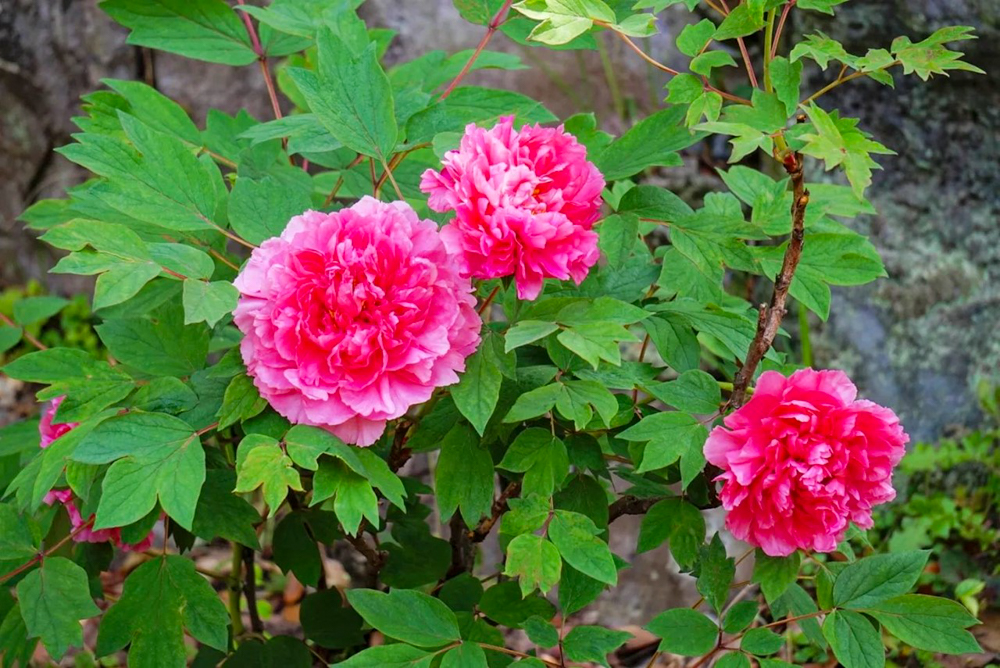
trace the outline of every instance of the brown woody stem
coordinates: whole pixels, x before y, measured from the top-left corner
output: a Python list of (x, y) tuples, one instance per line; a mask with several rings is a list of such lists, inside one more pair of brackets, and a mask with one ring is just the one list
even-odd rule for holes
[(748, 388), (758, 365), (772, 345), (785, 314), (788, 292), (801, 257), (804, 238), (804, 218), (810, 195), (805, 188), (802, 155), (792, 152), (785, 159), (783, 163), (791, 178), (793, 191), (792, 218), (792, 232), (784, 256), (781, 268), (775, 279), (773, 291), (769, 304), (760, 306), (757, 328), (746, 359), (736, 375), (733, 385), (733, 391), (728, 405), (735, 410), (745, 404)]

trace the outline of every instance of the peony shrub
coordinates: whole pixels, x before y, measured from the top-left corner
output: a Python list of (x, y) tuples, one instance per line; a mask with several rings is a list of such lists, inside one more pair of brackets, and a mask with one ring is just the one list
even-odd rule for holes
[[(895, 412), (865, 399), (843, 371), (812, 369), (807, 311), (824, 321), (832, 309), (831, 286), (864, 285), (886, 274), (877, 250), (848, 220), (874, 210), (863, 196), (885, 147), (825, 103), (828, 90), (863, 78), (888, 86), (896, 75), (980, 72), (946, 45), (973, 38), (968, 28), (943, 28), (916, 43), (905, 37), (856, 57), (822, 34), (793, 35), (789, 14), (833, 10), (840, 2), (761, 0), (713, 3), (675, 38), (678, 51), (691, 59), (684, 72), (654, 60), (641, 46), (670, 2), (462, 0), (455, 7), (484, 36), (477, 50), (386, 65), (387, 31), (363, 24), (352, 2), (105, 0), (101, 5), (137, 45), (240, 68), (239, 76), (264, 76), (274, 119), (212, 111), (201, 128), (176, 103), (142, 82), (112, 80), (84, 101), (79, 134), (59, 152), (94, 175), (60, 200), (42, 200), (22, 215), (47, 244), (66, 252), (52, 271), (95, 276), (93, 306), (101, 353), (44, 345), (11, 320), (0, 331), (5, 350), (24, 340), (38, 350), (8, 360), (2, 372), (37, 389), (41, 417), (0, 430), (0, 579), (0, 666), (29, 665), (33, 656), (146, 666), (287, 664), (464, 668), (605, 664), (633, 635), (575, 616), (630, 574), (635, 554), (655, 549), (696, 583), (700, 601), (662, 599), (662, 611), (643, 622), (653, 641), (632, 640), (628, 653), (649, 665), (785, 666), (791, 660), (861, 668), (885, 665), (887, 651), (915, 657), (978, 652), (974, 616), (953, 599), (912, 593), (932, 555), (868, 543), (873, 508), (895, 497), (891, 478), (909, 440)], [(502, 39), (542, 48), (590, 49), (603, 39), (620, 40), (668, 78), (663, 104), (614, 138), (592, 113), (560, 119), (522, 93), (474, 85), (476, 68), (521, 68), (519, 57), (489, 49)], [(675, 166), (714, 134), (730, 139), (730, 164), (698, 208), (646, 177)], [(607, 540), (618, 518), (642, 515), (636, 552), (614, 554)], [(294, 577), (283, 602), (301, 628), (276, 623), (264, 595)], [(804, 91), (803, 69), (842, 67), (827, 87)], [(196, 566), (196, 556), (224, 549), (229, 556), (222, 571)], [(327, 565), (335, 551), (350, 570), (350, 582), (334, 581)], [(708, 533), (705, 513), (724, 518), (727, 531)]]

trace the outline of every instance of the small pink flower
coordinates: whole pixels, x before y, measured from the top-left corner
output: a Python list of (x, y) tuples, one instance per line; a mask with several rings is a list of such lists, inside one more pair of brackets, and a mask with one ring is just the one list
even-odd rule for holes
[(786, 556), (798, 549), (826, 552), (834, 550), (851, 522), (864, 529), (872, 527), (871, 508), (896, 497), (891, 482), (894, 467), (903, 456), (909, 439), (892, 410), (856, 398), (857, 388), (842, 371), (802, 369), (787, 377), (773, 371), (762, 373), (749, 402), (723, 420), (725, 425), (714, 428), (704, 446), (706, 460), (724, 470), (717, 480), (725, 481), (720, 496), (727, 511), (726, 525), (737, 538), (757, 546), (770, 556)]
[(533, 300), (540, 294), (545, 277), (582, 282), (599, 257), (596, 233), (591, 229), (600, 216), (604, 178), (586, 156), (586, 148), (560, 127), (525, 126), (519, 131), (513, 129), (513, 117), (507, 117), (488, 130), (469, 124), (459, 148), (444, 155), (442, 172), (427, 170), (422, 176), (421, 189), (429, 195), (429, 207), (438, 212), (454, 211), (455, 217), (441, 232), (449, 251), (460, 256), (464, 272), (476, 278), (494, 278), (515, 275), (519, 298)]
[(281, 414), (293, 422), (326, 428), (347, 442), (367, 446), (379, 439), (387, 421), (401, 416), (412, 406), (427, 401), (437, 387), (453, 384), (478, 345), (481, 326), (469, 278), (462, 278), (433, 221), (421, 220), (406, 202), (384, 203), (367, 196), (351, 207), (331, 214), (309, 211), (293, 218), (280, 236), (269, 239), (256, 249), (234, 283), (242, 295), (233, 318), (244, 335), (240, 352), (260, 394)]
[[(80, 529), (85, 523), (77, 506), (71, 489), (50, 490), (42, 500), (49, 506), (59, 503), (64, 506), (69, 516), (75, 542), (101, 543), (109, 541), (125, 551), (146, 551), (152, 546), (154, 536), (152, 532), (138, 544), (122, 543), (120, 528), (112, 528), (95, 531), (90, 528)], [(66, 396), (59, 396), (51, 401), (44, 409), (39, 425), (40, 447), (44, 450), (54, 441), (76, 427), (79, 423), (53, 423), (59, 406)], [(93, 515), (88, 520), (93, 520)]]

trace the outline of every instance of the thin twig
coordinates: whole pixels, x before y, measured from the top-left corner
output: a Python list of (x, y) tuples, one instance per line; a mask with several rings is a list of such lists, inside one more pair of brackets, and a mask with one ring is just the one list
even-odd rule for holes
[(256, 594), (256, 579), (254, 563), (255, 557), (254, 551), (250, 547), (242, 546), (241, 549), (243, 562), (245, 571), (243, 581), (243, 592), (246, 599), (251, 624), (251, 628), (254, 633), (263, 634), (264, 630), (264, 626), (259, 614), (257, 607)]
[(92, 517), (85, 522), (59, 541), (55, 545), (44, 552), (34, 556), (27, 562), (0, 577), (0, 583), (4, 582), (28, 569), (34, 565), (42, 561), (85, 530), (91, 527), (95, 518)]
[(22, 329), (22, 334), (25, 339), (40, 351), (43, 351), (49, 348), (38, 340), (38, 339), (28, 332), (26, 328), (22, 328), (17, 325), (4, 314), (0, 312), (0, 322), (1, 322), (10, 327), (17, 329)]
[(759, 88), (758, 83), (754, 69), (747, 49), (743, 38), (738, 38), (737, 40), (750, 82), (753, 88)]
[(802, 102), (800, 106), (804, 108), (817, 99), (834, 89), (845, 83), (859, 78), (868, 76), (875, 72), (884, 71), (890, 68), (901, 64), (900, 61), (895, 61), (885, 66), (871, 72), (857, 71), (845, 77), (839, 77), (832, 82), (815, 93)]
[(365, 156), (360, 154), (341, 171), (333, 188), (324, 201), (322, 208), (330, 206), (344, 182), (344, 178), (343, 173), (352, 169), (358, 165), (364, 160)]
[(501, 287), (500, 285), (497, 285), (491, 292), (480, 306), (477, 311), (478, 315), (482, 315), (491, 304), (498, 293)]
[(785, 252), (781, 269), (776, 277), (770, 303), (766, 305), (761, 304), (756, 333), (745, 361), (737, 373), (733, 385), (733, 390), (728, 406), (737, 409), (745, 403), (747, 389), (761, 360), (770, 348), (776, 336), (786, 309), (787, 295), (802, 253), (804, 237), (804, 218), (809, 199), (809, 194), (804, 185), (803, 162), (801, 154), (789, 153), (783, 163), (792, 180), (793, 192), (792, 217), (793, 221), (792, 233)]
[(792, 7), (796, 4), (797, 0), (790, 0), (783, 8), (773, 40), (772, 39), (770, 58), (773, 60), (777, 55), (781, 36), (788, 16)]
[(511, 482), (505, 488), (494, 502), (492, 506), (491, 516), (480, 521), (478, 525), (468, 533), (469, 540), (474, 543), (482, 542), (488, 535), (492, 528), (509, 506), (509, 499), (520, 493), (521, 487), (521, 482)]
[(467, 62), (459, 73), (446, 88), (438, 100), (444, 100), (450, 95), (469, 72), (475, 62), (481, 54), (495, 33), (503, 23), (510, 8), (514, 0), (505, 0), (504, 4), (490, 22), (486, 32)]
[(521, 658), (527, 658), (536, 660), (555, 668), (560, 668), (560, 664), (555, 662), (527, 654), (519, 651), (480, 642), (477, 642), (478, 645), (485, 650), (490, 650)]

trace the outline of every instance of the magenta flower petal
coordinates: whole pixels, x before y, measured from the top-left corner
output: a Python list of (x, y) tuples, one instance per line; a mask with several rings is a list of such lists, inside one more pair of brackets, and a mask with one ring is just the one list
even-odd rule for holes
[(857, 398), (857, 388), (843, 372), (803, 369), (787, 377), (771, 370), (761, 375), (751, 400), (712, 431), (703, 449), (707, 460), (724, 471), (717, 479), (724, 482), (720, 496), (727, 513), (726, 525), (736, 537), (759, 547), (770, 556), (785, 556), (799, 549), (827, 552), (835, 549), (852, 521), (862, 528), (872, 527), (872, 508), (895, 497), (891, 482), (893, 470), (903, 456), (909, 439), (892, 410)]
[(467, 358), (478, 346), (481, 325), (470, 280), (462, 275), (434, 222), (421, 220), (405, 202), (384, 203), (367, 196), (351, 207), (331, 214), (309, 211), (292, 219), (280, 236), (268, 240), (255, 250), (234, 284), (242, 294), (233, 318), (245, 336), (240, 347), (248, 372), (261, 394), (274, 409), (294, 423), (323, 427), (350, 443), (366, 446), (378, 441), (388, 421), (402, 416), (412, 406), (429, 400), (435, 388), (457, 382)]
[(441, 232), (449, 251), (459, 256), (463, 272), (475, 278), (496, 278), (514, 275), (519, 298), (533, 300), (539, 295), (545, 278), (582, 282), (599, 257), (596, 233), (591, 229), (600, 216), (604, 178), (586, 156), (586, 148), (560, 127), (525, 126), (519, 131), (513, 129), (513, 117), (506, 117), (488, 131), (470, 123), (458, 149), (444, 155), (442, 171), (427, 170), (423, 175), (420, 188), (429, 195), (429, 206), (436, 211), (456, 214)]

